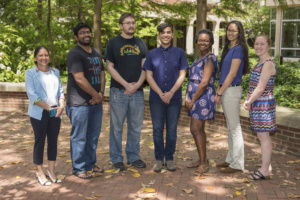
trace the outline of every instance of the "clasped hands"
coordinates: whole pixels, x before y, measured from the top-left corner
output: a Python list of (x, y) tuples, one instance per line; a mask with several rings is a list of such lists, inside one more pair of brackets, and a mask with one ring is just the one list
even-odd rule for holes
[(162, 93), (159, 95), (161, 99), (164, 103), (169, 104), (171, 99), (172, 99), (173, 95), (173, 94), (170, 90), (169, 92), (163, 93)]

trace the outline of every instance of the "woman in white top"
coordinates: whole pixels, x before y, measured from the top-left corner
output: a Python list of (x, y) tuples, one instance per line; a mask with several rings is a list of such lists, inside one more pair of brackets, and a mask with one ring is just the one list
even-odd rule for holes
[(45, 140), (47, 136), (47, 140), (48, 169), (47, 173), (52, 182), (58, 183), (62, 181), (55, 176), (54, 168), (57, 154), (57, 141), (60, 128), (62, 114), (64, 107), (64, 95), (59, 76), (59, 70), (52, 68), (48, 66), (49, 60), (49, 52), (46, 47), (40, 46), (34, 50), (34, 58), (36, 66), (26, 71), (25, 81), (26, 91), (30, 101), (28, 109), (28, 113), (33, 128), (35, 139), (33, 157), (33, 161), (37, 166), (37, 170), (36, 175), (40, 184), (46, 186), (50, 186), (51, 184), (46, 177), (43, 168), (43, 159)]

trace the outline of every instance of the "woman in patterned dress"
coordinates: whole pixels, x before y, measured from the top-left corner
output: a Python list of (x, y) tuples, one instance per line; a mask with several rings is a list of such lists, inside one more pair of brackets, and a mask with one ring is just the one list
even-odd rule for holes
[(188, 165), (189, 168), (194, 168), (198, 167), (197, 172), (201, 173), (205, 173), (209, 170), (207, 157), (206, 154), (206, 143), (205, 124), (205, 120), (214, 120), (215, 106), (214, 99), (215, 93), (214, 84), (216, 77), (218, 69), (216, 56), (210, 51), (210, 47), (214, 44), (214, 40), (213, 35), (211, 31), (207, 29), (202, 29), (197, 33), (195, 41), (200, 52), (200, 56), (196, 59), (190, 69), (189, 79), (189, 83), (185, 100), (186, 105), (189, 110), (187, 115), (191, 116), (190, 130), (194, 138), (197, 148), (199, 156), (199, 160), (195, 162)]
[(244, 104), (244, 108), (249, 111), (251, 127), (257, 134), (258, 137), (261, 144), (262, 164), (258, 170), (254, 170), (253, 174), (248, 177), (254, 180), (263, 179), (270, 179), (270, 174), (271, 162), (272, 144), (271, 139), (269, 133), (276, 130), (275, 123), (275, 108), (276, 108), (274, 96), (273, 91), (276, 74), (276, 67), (274, 62), (271, 58), (269, 51), (271, 47), (271, 39), (265, 34), (257, 36), (254, 46), (255, 53), (259, 56), (259, 60), (258, 64), (254, 67), (250, 75), (250, 85), (247, 98)]

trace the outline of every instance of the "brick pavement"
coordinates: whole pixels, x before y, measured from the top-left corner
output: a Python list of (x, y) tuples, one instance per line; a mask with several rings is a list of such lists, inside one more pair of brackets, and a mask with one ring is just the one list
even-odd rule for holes
[[(243, 178), (247, 176), (248, 170), (253, 170), (260, 162), (259, 146), (249, 143), (245, 143), (245, 159), (246, 168), (245, 173), (239, 173), (232, 175), (220, 174), (214, 163), (223, 162), (226, 155), (227, 137), (218, 133), (208, 132), (208, 157), (210, 161), (210, 171), (199, 179), (195, 179), (194, 170), (186, 168), (187, 163), (198, 159), (194, 143), (188, 127), (178, 126), (178, 133), (177, 150), (175, 156), (178, 168), (176, 172), (155, 173), (151, 171), (154, 161), (152, 134), (152, 126), (150, 121), (144, 120), (141, 138), (141, 158), (147, 162), (147, 169), (137, 169), (141, 177), (133, 177), (133, 172), (129, 170), (117, 173), (106, 173), (89, 180), (83, 180), (71, 175), (71, 163), (65, 161), (70, 160), (69, 143), (70, 124), (68, 119), (64, 114), (58, 145), (58, 154), (65, 157), (58, 156), (56, 170), (58, 175), (64, 175), (65, 177), (62, 184), (53, 184), (49, 187), (39, 185), (36, 180), (34, 166), (32, 162), (33, 134), (29, 119), (23, 111), (16, 111), (6, 112), (2, 111), (0, 117), (0, 199), (60, 199), (64, 200), (89, 199), (117, 200), (122, 199), (144, 199), (149, 198), (163, 200), (199, 199), (208, 200), (245, 199), (249, 200), (280, 199), (288, 199), (288, 194), (300, 195), (299, 185), (300, 173), (300, 162), (294, 157), (274, 152), (272, 161), (273, 171), (273, 176), (272, 180), (243, 183)], [(98, 164), (107, 170), (112, 168), (108, 153), (109, 117), (106, 113), (103, 117), (103, 124), (97, 152)], [(156, 189), (155, 193), (137, 192), (144, 186)], [(186, 194), (182, 189), (192, 189), (192, 193)], [(235, 189), (240, 189), (241, 195), (236, 196)], [(288, 164), (287, 161), (296, 161), (295, 164)], [(124, 128), (124, 140), (126, 137), (126, 128)], [(127, 143), (123, 142), (123, 149)]]

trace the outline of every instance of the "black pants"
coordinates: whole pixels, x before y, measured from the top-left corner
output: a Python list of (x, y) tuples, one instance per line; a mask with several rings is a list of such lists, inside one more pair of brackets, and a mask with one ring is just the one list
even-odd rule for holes
[(48, 160), (51, 161), (55, 161), (57, 156), (57, 141), (60, 128), (61, 120), (60, 118), (50, 117), (48, 111), (44, 110), (42, 114), (42, 118), (43, 119), (39, 120), (32, 118), (30, 118), (31, 123), (33, 128), (35, 139), (34, 149), (33, 156), (33, 163), (37, 165), (41, 165), (43, 162), (44, 148), (46, 136), (47, 136), (47, 150)]

